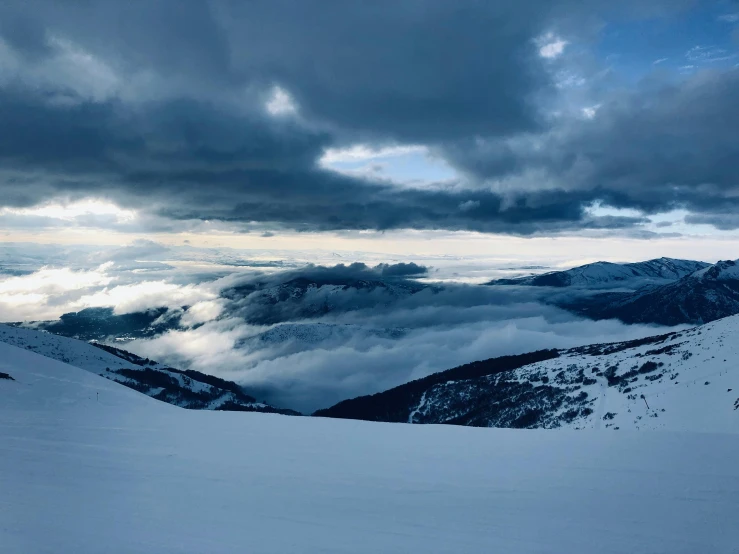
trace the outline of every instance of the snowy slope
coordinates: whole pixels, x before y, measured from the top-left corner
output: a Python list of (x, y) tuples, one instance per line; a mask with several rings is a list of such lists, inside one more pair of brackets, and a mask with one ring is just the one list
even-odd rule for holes
[(19, 347), (106, 377), (165, 402), (190, 409), (207, 409), (275, 412), (297, 414), (293, 411), (279, 409), (260, 402), (248, 395), (236, 384), (192, 371), (181, 371), (115, 348), (92, 344), (39, 331), (0, 324), (0, 342)]
[(489, 284), (565, 287), (584, 287), (597, 288), (619, 286), (641, 287), (647, 284), (663, 284), (674, 281), (710, 265), (703, 262), (666, 258), (664, 257), (643, 262), (620, 264), (605, 262), (598, 262), (577, 267), (568, 270), (510, 279), (504, 279), (493, 281)]
[(63, 553), (237, 553), (476, 553), (485, 552), (593, 554), (733, 554), (739, 541), (739, 465), (739, 439), (736, 435), (673, 433), (531, 431), (400, 425), (256, 414), (181, 410), (153, 400), (93, 374), (5, 344), (0, 344), (0, 369), (16, 379), (0, 381), (0, 553)]
[(593, 428), (721, 432), (739, 432), (739, 316), (734, 316), (681, 332), (628, 342), (579, 348), (480, 362), (476, 377), (469, 378), (470, 370), (466, 365), (376, 395), (345, 401), (316, 414), (322, 416), (417, 423), (447, 423), (475, 426), (539, 428), (564, 427), (580, 429)]

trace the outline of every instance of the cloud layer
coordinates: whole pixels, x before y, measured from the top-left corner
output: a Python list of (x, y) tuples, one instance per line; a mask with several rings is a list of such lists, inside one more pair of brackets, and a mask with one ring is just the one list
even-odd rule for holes
[[(301, 230), (380, 229), (403, 228), (465, 230), (515, 234), (554, 233), (575, 229), (621, 229), (642, 226), (644, 216), (600, 215), (589, 208), (596, 202), (649, 214), (681, 208), (699, 220), (723, 228), (735, 228), (737, 146), (732, 134), (739, 120), (737, 70), (713, 69), (682, 76), (656, 72), (636, 85), (623, 86), (617, 78), (604, 79), (603, 62), (583, 53), (596, 48), (600, 30), (607, 23), (663, 17), (692, 4), (687, 2), (621, 2), (538, 1), (521, 4), (408, 0), (396, 3), (281, 1), (255, 2), (162, 1), (132, 4), (100, 0), (62, 6), (57, 2), (5, 2), (0, 11), (0, 204), (20, 209), (53, 200), (70, 201), (94, 196), (172, 222), (173, 229), (189, 220), (218, 220), (235, 224), (249, 222)], [(371, 149), (424, 147), (459, 170), (458, 179), (408, 188), (387, 180), (336, 173), (318, 164), (325, 152), (357, 145)]]
[(317, 267), (296, 278), (300, 271), (276, 274), (253, 291), (246, 286), (239, 289), (242, 295), (223, 305), (218, 319), (187, 329), (175, 329), (153, 339), (135, 341), (129, 346), (139, 354), (215, 374), (244, 384), (249, 390), (273, 403), (308, 412), (351, 397), (377, 392), (440, 370), (485, 358), (540, 349), (631, 339), (658, 333), (661, 329), (651, 326), (628, 326), (616, 321), (587, 321), (541, 302), (539, 296), (550, 291), (449, 284), (422, 288), (407, 282), (395, 282), (386, 287), (346, 284), (346, 266), (333, 273), (333, 268), (320, 268), (324, 284), (316, 288), (300, 289), (300, 281), (309, 280)]

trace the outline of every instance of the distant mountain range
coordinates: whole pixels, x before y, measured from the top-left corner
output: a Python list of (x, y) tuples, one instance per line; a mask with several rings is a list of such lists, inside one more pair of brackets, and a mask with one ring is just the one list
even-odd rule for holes
[(492, 281), (490, 285), (509, 286), (551, 287), (554, 292), (546, 301), (590, 319), (617, 319), (629, 324), (656, 324), (668, 326), (701, 324), (739, 313), (739, 265), (734, 261), (721, 261), (713, 265), (703, 262), (661, 258), (638, 263), (618, 264), (599, 262), (567, 270), (517, 278)]
[(179, 370), (113, 347), (97, 343), (89, 343), (41, 331), (19, 328), (0, 324), (0, 341), (100, 375), (159, 400), (185, 408), (195, 409), (260, 412), (290, 415), (301, 415), (293, 410), (277, 408), (258, 401), (237, 384), (214, 376), (191, 370)]
[[(735, 261), (722, 261), (712, 265), (698, 261), (660, 258), (638, 263), (619, 264), (600, 262), (557, 272), (493, 281), (489, 285), (497, 287), (531, 287), (538, 290), (538, 300), (554, 305), (590, 319), (618, 319), (629, 324), (696, 325), (739, 313), (739, 272)], [(256, 346), (290, 342), (310, 344), (332, 339), (338, 340), (360, 330), (358, 326), (336, 325), (310, 321), (329, 314), (391, 305), (425, 290), (441, 290), (445, 285), (431, 285), (408, 278), (367, 279), (328, 274), (291, 278), (283, 282), (271, 280), (251, 282), (224, 290), (221, 294), (227, 305), (226, 313), (252, 325), (274, 326), (258, 337), (246, 340)], [(188, 305), (175, 309), (157, 307), (130, 314), (115, 314), (112, 308), (90, 308), (64, 315), (55, 321), (17, 323), (13, 325), (49, 331), (56, 334), (88, 341), (119, 342), (155, 337), (174, 329), (180, 329), (182, 317), (188, 310)], [(405, 329), (364, 329), (369, 334), (390, 338), (402, 337)]]
[(667, 284), (712, 265), (704, 262), (668, 258), (664, 257), (643, 262), (621, 264), (608, 262), (598, 262), (577, 267), (568, 270), (551, 272), (535, 275), (491, 281), (489, 285), (508, 285), (562, 287), (613, 288), (614, 285), (633, 286), (641, 287), (647, 284)]
[(702, 268), (673, 282), (658, 286), (645, 286), (633, 292), (616, 292), (587, 296), (561, 302), (560, 306), (592, 319), (619, 319), (626, 323), (650, 323), (671, 326), (683, 324), (700, 324), (739, 313), (739, 264), (734, 261), (721, 261), (716, 264)]
[(316, 416), (390, 422), (450, 424), (483, 427), (539, 428), (566, 427), (580, 429), (589, 428), (694, 430), (718, 432), (736, 430), (739, 423), (739, 316), (733, 316), (692, 329), (623, 343), (600, 344), (566, 350), (546, 350), (518, 356), (507, 356), (469, 364), (420, 379), (380, 393), (344, 401), (330, 408), (315, 412)]

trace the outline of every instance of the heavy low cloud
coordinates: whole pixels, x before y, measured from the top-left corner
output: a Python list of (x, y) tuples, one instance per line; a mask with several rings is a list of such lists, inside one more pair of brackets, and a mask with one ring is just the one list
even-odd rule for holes
[[(482, 286), (448, 285), (441, 289), (426, 289), (413, 295), (400, 298), (354, 290), (333, 291), (332, 311), (308, 317), (304, 309), (292, 306), (299, 319), (261, 325), (247, 323), (249, 315), (261, 314), (259, 307), (243, 303), (232, 313), (227, 305), (220, 318), (197, 327), (172, 330), (154, 339), (135, 341), (128, 346), (139, 354), (207, 372), (239, 382), (256, 395), (272, 403), (310, 412), (350, 397), (377, 392), (435, 372), (480, 359), (541, 349), (632, 339), (662, 332), (661, 328), (650, 326), (628, 326), (616, 321), (588, 321), (538, 301), (534, 291), (505, 292)], [(290, 312), (283, 308), (280, 315), (287, 316)], [(323, 296), (319, 289), (314, 296)]]
[[(123, 206), (174, 220), (218, 220), (237, 223), (255, 222), (301, 230), (374, 229), (443, 229), (522, 234), (555, 233), (575, 229), (623, 229), (643, 225), (643, 216), (600, 216), (588, 209), (596, 202), (653, 213), (682, 207), (709, 223), (731, 228), (736, 195), (734, 128), (737, 122), (736, 71), (712, 71), (689, 77), (655, 77), (636, 87), (598, 92), (590, 119), (551, 115), (564, 102), (557, 49), (542, 50), (545, 40), (577, 42), (593, 46), (604, 21), (664, 16), (691, 2), (626, 2), (540, 1), (514, 4), (407, 0), (393, 3), (285, 1), (254, 2), (158, 1), (134, 4), (101, 0), (63, 5), (57, 2), (4, 2), (0, 12), (0, 205), (24, 208), (54, 199), (105, 198)], [(352, 177), (320, 168), (318, 161), (325, 150), (360, 143), (375, 145), (423, 145), (461, 170), (458, 180), (411, 188), (378, 179)]]

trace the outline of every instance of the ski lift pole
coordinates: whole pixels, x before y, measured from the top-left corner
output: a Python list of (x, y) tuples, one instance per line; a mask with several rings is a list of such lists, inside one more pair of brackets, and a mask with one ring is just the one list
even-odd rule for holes
[(645, 395), (643, 394), (641, 394), (641, 397), (645, 402), (647, 409), (649, 410), (650, 408), (646, 399)]

